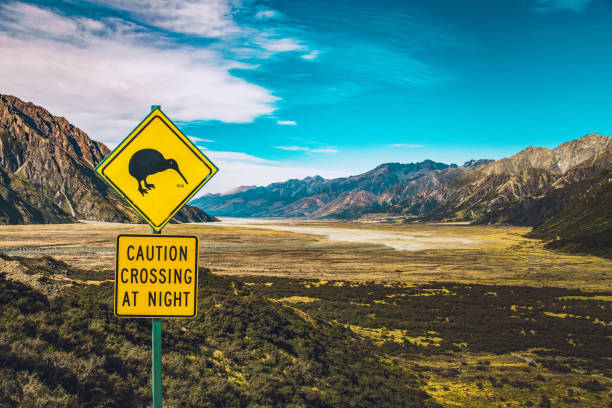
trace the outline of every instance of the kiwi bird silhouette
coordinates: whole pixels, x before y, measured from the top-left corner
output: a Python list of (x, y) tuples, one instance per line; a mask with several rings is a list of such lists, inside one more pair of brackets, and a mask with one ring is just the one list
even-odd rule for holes
[(134, 153), (129, 162), (129, 174), (137, 180), (138, 184), (138, 190), (143, 196), (151, 189), (155, 188), (155, 185), (147, 183), (147, 176), (171, 169), (177, 172), (188, 185), (188, 182), (180, 171), (177, 162), (173, 159), (165, 159), (161, 153), (153, 149), (143, 149)]

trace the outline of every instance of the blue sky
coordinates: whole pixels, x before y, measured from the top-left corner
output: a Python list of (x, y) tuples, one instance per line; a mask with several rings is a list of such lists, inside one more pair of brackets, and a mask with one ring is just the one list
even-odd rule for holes
[(511, 155), (529, 145), (552, 147), (590, 132), (612, 133), (612, 3), (606, 0), (358, 1), (287, 0), (283, 1), (217, 0), (202, 1), (168, 0), (161, 2), (105, 0), (4, 2), (0, 6), (0, 93), (12, 94), (45, 107), (113, 147), (146, 115), (150, 104), (159, 104), (221, 169), (202, 192), (221, 192), (238, 185), (257, 185), (316, 174), (329, 177), (357, 174), (389, 161), (409, 162), (429, 159), (460, 164), (472, 158), (498, 158)]

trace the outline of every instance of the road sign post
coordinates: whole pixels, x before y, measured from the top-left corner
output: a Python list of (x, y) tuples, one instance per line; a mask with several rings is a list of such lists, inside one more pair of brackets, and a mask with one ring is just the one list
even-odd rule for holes
[(124, 198), (152, 228), (152, 235), (121, 235), (117, 236), (114, 312), (117, 317), (152, 318), (152, 390), (153, 408), (162, 408), (162, 379), (161, 318), (195, 318), (197, 314), (198, 266), (199, 241), (196, 236), (161, 236), (162, 228), (197, 192), (219, 170), (177, 127), (161, 110), (160, 105), (152, 105), (150, 114), (95, 168), (96, 172)]
[[(152, 408), (162, 408), (162, 356), (161, 333), (162, 325), (161, 319), (153, 318), (152, 321), (152, 399), (153, 401)], [(161, 234), (161, 231), (152, 230), (152, 235)]]
[(152, 319), (152, 388), (153, 408), (162, 408), (162, 364), (161, 357), (162, 359), (161, 338), (161, 320), (156, 318)]

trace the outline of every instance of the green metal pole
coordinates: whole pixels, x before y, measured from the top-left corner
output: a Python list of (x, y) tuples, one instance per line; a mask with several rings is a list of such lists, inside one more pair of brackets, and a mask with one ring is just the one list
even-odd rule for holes
[(162, 359), (161, 338), (161, 320), (153, 318), (152, 321), (152, 386), (153, 408), (162, 408), (162, 364), (161, 357)]
[[(152, 386), (153, 408), (162, 408), (162, 361), (161, 328), (162, 324), (161, 319), (153, 318), (152, 321)], [(152, 235), (161, 234), (161, 232), (154, 229), (152, 229)]]

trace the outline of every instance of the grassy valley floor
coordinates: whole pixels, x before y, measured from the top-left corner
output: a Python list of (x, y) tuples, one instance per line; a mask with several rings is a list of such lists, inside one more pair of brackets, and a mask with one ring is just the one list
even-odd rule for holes
[[(373, 235), (381, 232), (388, 235), (399, 234), (412, 238), (412, 245), (422, 237), (429, 241), (437, 236), (442, 244), (430, 249), (403, 252), (381, 244), (379, 240), (360, 242), (332, 240), (320, 235), (263, 229), (232, 225), (188, 224), (167, 226), (163, 233), (172, 234), (198, 235), (200, 241), (200, 264), (217, 274), (297, 277), (315, 279), (400, 281), (411, 282), (452, 281), (456, 282), (579, 288), (586, 290), (612, 289), (612, 261), (598, 257), (567, 255), (546, 250), (540, 241), (523, 237), (530, 229), (521, 227), (450, 225), (365, 225), (330, 223), (292, 223), (296, 226), (344, 229), (348, 234), (351, 230), (368, 231)], [(144, 225), (97, 223), (84, 224), (0, 226), (0, 252), (22, 256), (50, 255), (77, 267), (82, 267), (102, 273), (109, 279), (113, 278), (115, 237), (120, 233), (150, 233), (150, 229)], [(443, 238), (464, 242), (460, 246)], [(287, 227), (287, 221), (279, 226)]]

